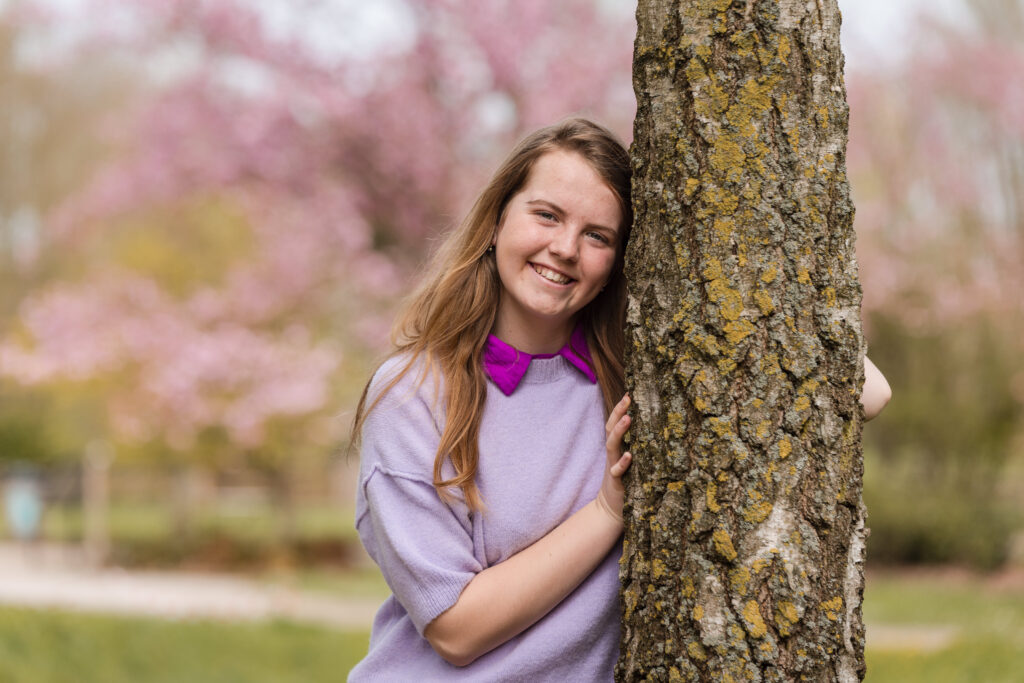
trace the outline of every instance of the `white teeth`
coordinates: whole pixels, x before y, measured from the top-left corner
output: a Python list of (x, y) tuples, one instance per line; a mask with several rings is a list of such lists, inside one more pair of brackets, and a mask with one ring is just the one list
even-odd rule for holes
[(559, 284), (568, 284), (572, 279), (539, 265), (533, 265), (534, 270), (543, 277), (548, 280)]

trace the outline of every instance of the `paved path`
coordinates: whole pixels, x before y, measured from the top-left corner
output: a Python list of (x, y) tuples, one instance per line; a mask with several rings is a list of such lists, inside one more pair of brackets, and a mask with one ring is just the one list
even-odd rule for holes
[(201, 573), (130, 571), (115, 569), (86, 570), (72, 549), (37, 548), (31, 553), (17, 546), (0, 545), (0, 604), (54, 608), (171, 618), (203, 618), (233, 620), (258, 620), (279, 618), (349, 629), (368, 629), (381, 598), (341, 598), (331, 595), (272, 585), (234, 576)]

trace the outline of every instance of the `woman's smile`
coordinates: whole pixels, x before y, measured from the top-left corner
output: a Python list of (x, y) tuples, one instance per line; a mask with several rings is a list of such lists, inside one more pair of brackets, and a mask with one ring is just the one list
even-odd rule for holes
[(534, 263), (530, 264), (539, 275), (547, 281), (557, 285), (565, 286), (575, 281), (574, 279), (552, 268)]

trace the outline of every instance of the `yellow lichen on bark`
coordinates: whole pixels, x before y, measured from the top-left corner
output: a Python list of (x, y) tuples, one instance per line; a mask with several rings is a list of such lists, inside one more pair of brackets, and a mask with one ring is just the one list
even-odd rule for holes
[(829, 600), (822, 602), (819, 606), (824, 612), (827, 618), (831, 621), (837, 621), (841, 613), (843, 606), (843, 600), (842, 596), (837, 596)]
[(709, 419), (709, 424), (712, 430), (717, 436), (722, 437), (732, 435), (733, 432), (731, 422), (727, 419), (719, 417), (713, 417)]
[(787, 636), (791, 633), (792, 626), (799, 621), (799, 615), (793, 602), (789, 601), (781, 601), (776, 605), (775, 618), (775, 622), (780, 635)]
[(761, 616), (757, 602), (752, 600), (746, 602), (743, 611), (743, 617), (749, 634), (755, 638), (763, 638), (767, 632), (767, 628)]
[(769, 293), (764, 290), (756, 290), (753, 296), (756, 304), (763, 315), (769, 315), (775, 311), (775, 306)]
[(664, 561), (659, 558), (653, 559), (651, 564), (652, 568), (652, 575), (656, 580), (667, 574), (667, 567)]
[(734, 569), (730, 572), (730, 584), (733, 590), (741, 596), (746, 594), (751, 577), (750, 570), (746, 567), (741, 566)]
[(777, 52), (779, 60), (784, 64), (788, 65), (788, 58), (791, 50), (788, 36), (780, 34), (778, 42), (778, 50)]
[(743, 515), (745, 520), (751, 523), (759, 523), (768, 518), (773, 508), (772, 504), (762, 501), (749, 505), (745, 510)]
[(747, 320), (736, 320), (726, 324), (724, 329), (726, 338), (731, 344), (736, 345), (742, 341), (755, 331), (754, 326)]
[(708, 483), (706, 493), (706, 502), (708, 510), (715, 513), (720, 512), (720, 506), (716, 500), (717, 486), (713, 481)]
[(738, 555), (733, 545), (730, 535), (724, 529), (716, 529), (712, 536), (713, 543), (716, 550), (723, 558), (729, 561), (735, 560)]
[(729, 321), (737, 321), (744, 310), (742, 299), (739, 291), (729, 286), (728, 281), (722, 276), (707, 283), (709, 298), (718, 304), (720, 312), (723, 318)]

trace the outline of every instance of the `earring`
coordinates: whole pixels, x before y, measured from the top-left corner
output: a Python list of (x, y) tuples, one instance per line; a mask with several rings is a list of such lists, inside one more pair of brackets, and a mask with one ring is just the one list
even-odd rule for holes
[(489, 254), (494, 252), (495, 250), (495, 246), (492, 244), (487, 248), (486, 253), (488, 253)]

